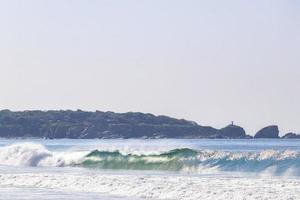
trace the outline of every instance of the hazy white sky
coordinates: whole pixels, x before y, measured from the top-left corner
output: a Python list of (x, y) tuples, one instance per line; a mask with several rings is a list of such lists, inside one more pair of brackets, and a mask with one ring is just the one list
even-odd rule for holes
[(167, 0), (101, 0), (34, 0), (0, 0), (0, 109), (22, 110), (29, 109), (73, 109), (113, 111), (120, 112), (135, 111), (148, 112), (193, 120), (203, 125), (210, 125), (218, 128), (226, 126), (231, 120), (244, 127), (248, 133), (252, 134), (262, 127), (271, 124), (278, 124), (282, 133), (289, 131), (300, 132), (300, 1), (284, 0), (215, 1)]

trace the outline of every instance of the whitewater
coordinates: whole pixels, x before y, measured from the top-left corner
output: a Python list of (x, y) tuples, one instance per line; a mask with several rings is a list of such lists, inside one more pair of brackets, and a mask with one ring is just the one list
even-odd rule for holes
[(149, 140), (71, 140), (67, 139), (55, 140), (29, 139), (0, 139), (0, 199), (102, 199), (106, 200), (125, 199), (171, 199), (177, 200), (211, 199), (300, 199), (300, 140), (284, 140), (280, 139), (268, 140), (259, 139), (255, 140), (178, 140), (169, 139)]

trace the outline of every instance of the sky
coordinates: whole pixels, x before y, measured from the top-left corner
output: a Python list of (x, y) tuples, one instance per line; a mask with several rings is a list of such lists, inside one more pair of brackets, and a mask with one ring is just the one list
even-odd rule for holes
[(201, 125), (207, 125), (219, 128), (224, 127), (233, 121), (238, 125), (244, 127), (247, 133), (253, 135), (262, 127), (274, 124), (279, 125), (281, 134), (292, 131), (300, 134), (300, 1), (284, 0), (247, 0), (243, 1), (187, 0), (80, 0), (0, 0), (0, 109), (25, 110), (81, 109), (91, 111), (96, 110), (122, 112), (136, 111), (170, 116), (195, 121)]

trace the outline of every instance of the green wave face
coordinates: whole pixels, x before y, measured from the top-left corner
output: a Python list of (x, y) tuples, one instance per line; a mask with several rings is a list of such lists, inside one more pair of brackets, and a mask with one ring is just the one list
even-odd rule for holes
[(287, 173), (290, 173), (295, 176), (300, 176), (300, 152), (290, 151), (276, 151), (268, 150), (260, 152), (234, 152), (212, 151), (201, 151), (186, 148), (182, 149), (175, 149), (164, 153), (158, 154), (145, 155), (123, 154), (118, 151), (111, 152), (95, 150), (86, 155), (84, 161), (79, 166), (90, 168), (113, 169), (117, 169), (148, 170), (184, 171), (193, 173), (204, 170), (208, 170), (209, 174), (210, 169), (215, 170), (224, 171), (253, 172), (258, 173), (263, 172), (266, 170), (272, 170), (272, 173), (276, 175), (283, 175)]
[(84, 167), (94, 168), (109, 169), (122, 169), (145, 170), (163, 170), (178, 171), (190, 163), (192, 164), (194, 159), (197, 155), (197, 151), (190, 149), (175, 149), (168, 152), (157, 155), (153, 154), (154, 155), (136, 155), (130, 154), (124, 155), (117, 151), (112, 152), (104, 151), (99, 151), (97, 150), (93, 151), (86, 156), (85, 161), (81, 165)]

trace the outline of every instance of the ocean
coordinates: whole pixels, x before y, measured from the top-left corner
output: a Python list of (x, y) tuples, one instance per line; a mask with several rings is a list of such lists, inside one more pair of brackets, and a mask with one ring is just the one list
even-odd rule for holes
[(206, 199), (210, 200), (225, 199), (240, 200), (244, 199), (285, 200), (300, 199), (300, 140), (294, 139), (236, 139), (232, 140), (226, 139), (160, 139), (152, 140), (140, 139), (84, 140), (78, 139), (74, 140), (68, 139), (47, 140), (39, 139), (0, 139), (0, 199), (90, 199), (113, 200), (137, 200), (146, 199), (193, 200)]

